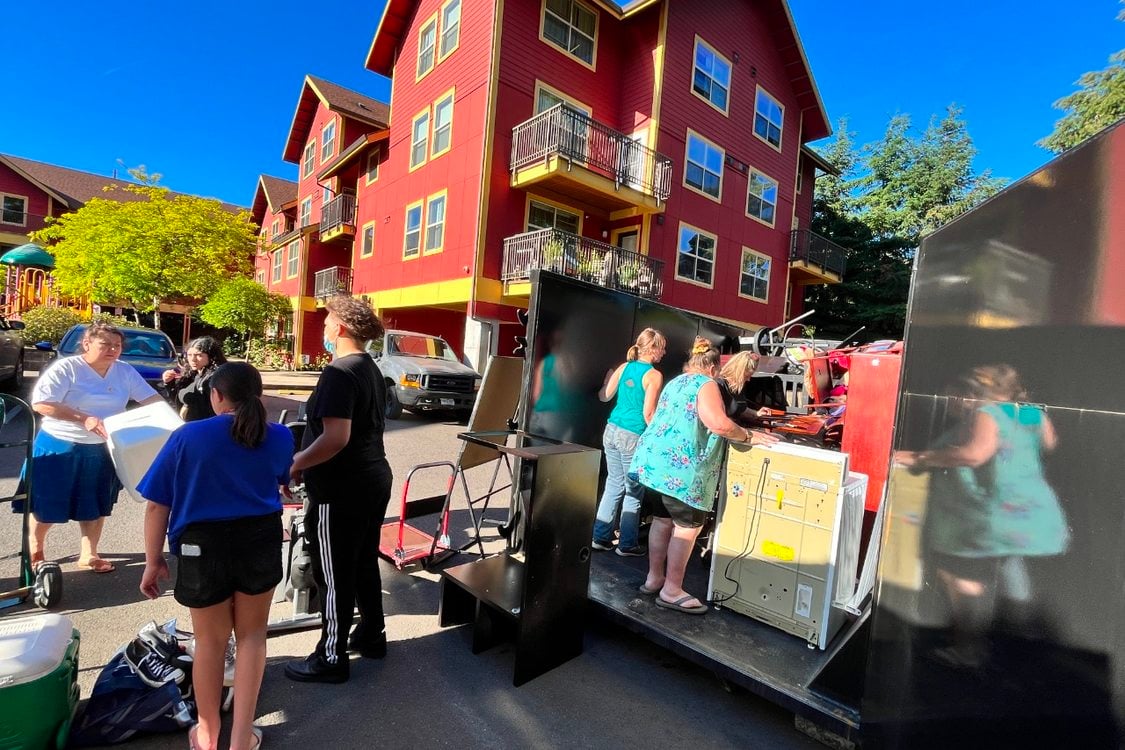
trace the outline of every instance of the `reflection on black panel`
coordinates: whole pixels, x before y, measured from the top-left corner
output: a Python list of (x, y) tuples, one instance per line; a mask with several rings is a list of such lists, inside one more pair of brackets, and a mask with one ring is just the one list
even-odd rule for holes
[(1121, 593), (1125, 580), (1120, 541), (1125, 534), (1125, 315), (1120, 314), (1125, 256), (1125, 129), (1120, 126), (1048, 166), (925, 240), (919, 254), (906, 336), (902, 400), (895, 433), (896, 464), (891, 473), (861, 716), (866, 747), (1117, 747), (1119, 718), (1125, 715), (1125, 616)]

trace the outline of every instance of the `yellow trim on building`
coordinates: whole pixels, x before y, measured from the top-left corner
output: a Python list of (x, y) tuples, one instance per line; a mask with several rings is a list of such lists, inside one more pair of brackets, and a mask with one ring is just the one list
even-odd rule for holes
[(499, 74), (500, 46), (504, 5), (504, 0), (497, 0), (494, 7), (491, 59), (487, 99), (484, 115), (484, 125), (485, 137), (480, 190), (478, 190), (479, 199), (477, 233), (477, 248), (472, 271), (472, 299), (480, 299), (480, 284), (483, 280), (480, 275), (486, 248), (487, 226), (487, 214), (489, 205), (490, 181), (494, 155), (495, 120)]
[(385, 290), (363, 295), (379, 310), (397, 308), (430, 306), (469, 302), (473, 287), (473, 280), (468, 277), (459, 279), (435, 282), (397, 289)]

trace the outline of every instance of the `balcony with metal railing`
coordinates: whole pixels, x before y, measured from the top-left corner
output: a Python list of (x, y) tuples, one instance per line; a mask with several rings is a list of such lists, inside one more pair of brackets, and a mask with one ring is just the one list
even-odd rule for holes
[(833, 284), (842, 282), (846, 266), (846, 249), (839, 245), (807, 229), (798, 229), (791, 232), (789, 261), (792, 281), (798, 284)]
[(544, 229), (511, 236), (504, 241), (502, 280), (506, 285), (528, 281), (533, 269), (547, 270), (608, 288), (659, 301), (662, 291), (663, 262), (648, 256), (584, 237), (553, 229)]
[(352, 289), (353, 273), (351, 267), (341, 266), (334, 266), (314, 273), (314, 296), (317, 300), (322, 301), (337, 294), (350, 294)]
[(353, 195), (341, 194), (323, 206), (319, 229), (321, 242), (327, 242), (341, 238), (353, 238), (355, 233), (356, 199)]
[(613, 212), (637, 209), (650, 213), (662, 212), (670, 192), (672, 161), (634, 138), (615, 130), (567, 104), (558, 104), (513, 128), (510, 166), (512, 186), (522, 188), (535, 184), (541, 184), (581, 199), (590, 204)]

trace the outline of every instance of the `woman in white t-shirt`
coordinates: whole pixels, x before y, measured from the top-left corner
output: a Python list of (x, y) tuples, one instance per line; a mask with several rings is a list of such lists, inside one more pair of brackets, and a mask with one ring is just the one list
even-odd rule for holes
[(79, 521), (82, 541), (77, 567), (99, 573), (113, 572), (114, 565), (98, 556), (98, 545), (105, 519), (110, 513), (121, 488), (107, 449), (104, 418), (123, 412), (130, 400), (146, 404), (162, 399), (131, 365), (118, 361), (124, 340), (122, 332), (111, 324), (91, 323), (82, 340), (82, 354), (59, 359), (40, 376), (32, 392), (32, 408), (43, 417), (34, 443), (31, 464), (31, 523), (30, 546), (33, 565), (45, 560), (44, 543), (52, 524)]

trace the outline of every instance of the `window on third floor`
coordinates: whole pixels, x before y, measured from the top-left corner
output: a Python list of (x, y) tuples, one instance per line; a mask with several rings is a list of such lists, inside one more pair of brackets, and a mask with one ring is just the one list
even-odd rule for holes
[(680, 223), (677, 255), (676, 278), (710, 287), (713, 285), (713, 275), (717, 237), (709, 233), (687, 224)]
[(778, 182), (756, 170), (751, 170), (748, 185), (747, 215), (760, 221), (770, 226), (774, 226), (778, 197)]
[(417, 115), (413, 121), (410, 158), (409, 168), (412, 170), (422, 165), (426, 160), (427, 156), (429, 132), (429, 108)]
[(721, 202), (723, 164), (725, 156), (723, 149), (689, 130), (687, 135), (686, 146), (684, 181), (686, 186), (711, 198)]
[(290, 242), (287, 247), (286, 268), (286, 274), (287, 278), (293, 278), (297, 276), (298, 272), (300, 239)]
[(322, 164), (328, 161), (334, 155), (334, 150), (336, 131), (336, 121), (331, 121), (324, 126), (321, 135), (321, 156), (320, 160)]
[(434, 123), (430, 159), (438, 156), (448, 151), (451, 147), (451, 141), (454, 107), (454, 92), (450, 91), (435, 102), (433, 113)]
[(302, 177), (306, 177), (311, 175), (315, 166), (316, 148), (316, 140), (312, 139), (306, 145), (303, 156)]
[(308, 226), (311, 222), (312, 198), (310, 197), (303, 200), (300, 205), (299, 224), (301, 228)]
[(419, 32), (418, 43), (418, 54), (416, 72), (416, 79), (420, 79), (429, 73), (434, 67), (436, 63), (437, 27), (437, 19), (435, 15), (426, 21)]
[(695, 94), (707, 101), (722, 113), (727, 114), (729, 110), (729, 99), (731, 79), (731, 63), (700, 38), (696, 37), (695, 43), (693, 77), (692, 89)]
[(555, 229), (576, 235), (580, 234), (580, 228), (581, 218), (579, 214), (540, 201), (530, 200), (528, 209), (527, 232), (545, 229)]
[(441, 8), (441, 26), (439, 59), (443, 59), (452, 53), (459, 46), (459, 38), (461, 11), (461, 0), (448, 0)]
[(444, 233), (447, 197), (445, 192), (428, 197), (426, 207), (426, 228), (424, 253), (431, 253), (440, 252), (444, 245)]
[(422, 219), (423, 206), (422, 201), (407, 206), (405, 217), (404, 246), (403, 255), (404, 259), (414, 258), (420, 255)]
[(271, 225), (270, 235), (271, 239), (275, 238), (279, 235), (280, 231), (280, 220), (275, 219)]
[(333, 194), (331, 189), (327, 187), (322, 187), (322, 206), (328, 204), (332, 199)]
[(780, 151), (784, 116), (784, 108), (780, 103), (759, 86), (757, 90), (755, 106), (754, 132), (756, 136), (765, 141)]
[(365, 224), (362, 230), (362, 235), (360, 253), (361, 258), (370, 257), (374, 253), (375, 235), (375, 222)]
[(378, 179), (379, 168), (379, 164), (381, 153), (381, 148), (377, 145), (369, 153), (366, 160), (365, 179), (365, 184), (370, 184), (374, 182)]
[(283, 259), (283, 251), (280, 249), (273, 251), (271, 261), (272, 259), (271, 276), (272, 282), (280, 282), (282, 277)]
[(542, 38), (556, 46), (588, 67), (594, 67), (597, 32), (597, 11), (576, 0), (544, 0), (541, 34)]

